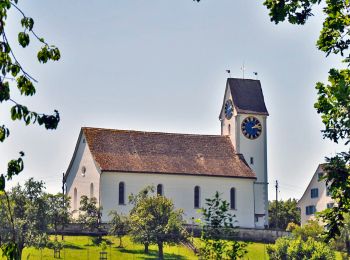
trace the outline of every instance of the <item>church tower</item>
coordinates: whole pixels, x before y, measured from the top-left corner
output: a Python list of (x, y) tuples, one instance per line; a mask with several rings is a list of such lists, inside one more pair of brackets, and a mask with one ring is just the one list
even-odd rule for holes
[(268, 223), (268, 189), (267, 166), (267, 130), (266, 123), (268, 112), (266, 108), (262, 91), (261, 85), (259, 80), (246, 79), (228, 78), (227, 81), (223, 104), (219, 118), (221, 122), (221, 135), (227, 135), (230, 137), (236, 152), (243, 155), (248, 165), (255, 173), (257, 178), (254, 184), (254, 198), (255, 224), (256, 228), (264, 228)]

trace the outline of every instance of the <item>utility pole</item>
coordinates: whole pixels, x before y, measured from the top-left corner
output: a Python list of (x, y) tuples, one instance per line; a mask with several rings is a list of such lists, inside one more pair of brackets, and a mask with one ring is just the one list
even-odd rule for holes
[[(63, 203), (62, 208), (63, 210), (65, 207), (65, 174), (63, 171), (62, 178), (62, 205)], [(62, 215), (62, 229), (61, 238), (63, 242), (64, 239), (63, 231), (64, 229), (64, 218)]]
[(276, 179), (275, 189), (276, 187), (276, 206), (275, 217), (276, 225), (275, 223), (276, 227), (276, 231), (278, 228), (278, 182)]

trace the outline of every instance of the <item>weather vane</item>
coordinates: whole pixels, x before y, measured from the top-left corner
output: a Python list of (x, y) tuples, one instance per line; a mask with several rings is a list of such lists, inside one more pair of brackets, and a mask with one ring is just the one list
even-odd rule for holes
[(229, 78), (231, 78), (231, 71), (229, 69), (225, 71), (229, 74)]

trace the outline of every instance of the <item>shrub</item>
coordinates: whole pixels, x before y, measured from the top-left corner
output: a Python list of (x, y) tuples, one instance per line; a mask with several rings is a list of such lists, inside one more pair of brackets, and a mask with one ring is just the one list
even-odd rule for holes
[(317, 241), (310, 237), (305, 241), (300, 237), (294, 238), (283, 237), (276, 240), (275, 244), (267, 246), (267, 251), (269, 256), (271, 260), (290, 260), (294, 259), (327, 260), (335, 259), (335, 255), (328, 245), (322, 242)]

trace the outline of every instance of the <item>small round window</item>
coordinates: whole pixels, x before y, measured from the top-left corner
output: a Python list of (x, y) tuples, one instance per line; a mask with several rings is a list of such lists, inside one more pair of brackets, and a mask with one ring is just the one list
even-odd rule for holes
[(81, 169), (82, 175), (84, 177), (85, 177), (86, 169), (85, 165), (84, 167), (83, 165)]

